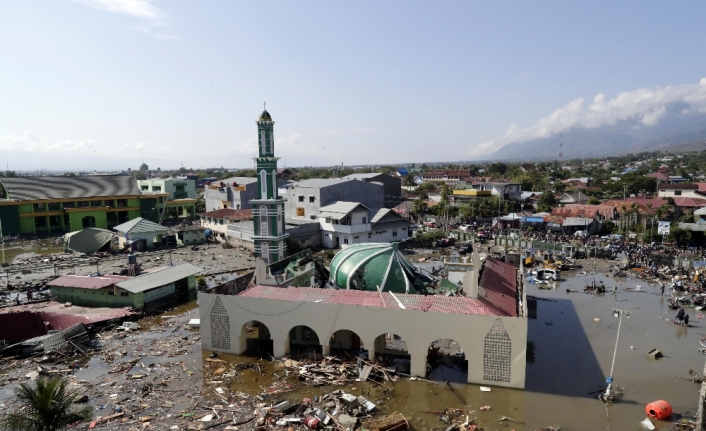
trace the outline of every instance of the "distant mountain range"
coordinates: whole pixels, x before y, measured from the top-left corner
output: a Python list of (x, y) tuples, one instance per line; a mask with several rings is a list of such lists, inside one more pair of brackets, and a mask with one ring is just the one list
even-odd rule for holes
[(564, 131), (562, 138), (556, 136), (509, 144), (490, 154), (480, 157), (474, 160), (504, 160), (508, 161), (545, 160), (558, 160), (559, 144), (563, 141), (563, 154), (564, 160), (618, 155), (646, 151), (658, 151), (681, 152), (706, 150), (706, 114), (693, 113), (683, 114), (684, 106), (674, 105), (669, 109), (666, 116), (653, 126), (646, 126), (634, 121), (622, 121), (617, 124), (592, 129), (582, 128), (575, 128)]

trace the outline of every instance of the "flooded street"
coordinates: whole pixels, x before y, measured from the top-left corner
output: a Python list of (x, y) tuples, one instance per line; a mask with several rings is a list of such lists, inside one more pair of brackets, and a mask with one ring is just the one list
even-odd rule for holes
[[(660, 399), (668, 400), (673, 406), (676, 418), (687, 411), (692, 415), (697, 407), (699, 386), (688, 379), (690, 368), (701, 373), (706, 357), (698, 351), (700, 338), (706, 336), (706, 331), (697, 311), (689, 307), (691, 327), (687, 328), (669, 322), (677, 313), (667, 308), (667, 295), (660, 297), (658, 286), (635, 279), (614, 279), (598, 273), (595, 281), (606, 283), (609, 293), (597, 296), (583, 293), (584, 284), (593, 281), (593, 276), (567, 272), (553, 290), (539, 289), (535, 284), (526, 283), (527, 293), (547, 300), (538, 300), (538, 318), (530, 321), (528, 338), (536, 346), (534, 360), (527, 365), (526, 391), (493, 387), (490, 392), (482, 392), (478, 385), (453, 383), (453, 391), (445, 388), (442, 382), (437, 385), (404, 379), (394, 383), (394, 394), (387, 393), (384, 387), (373, 383), (355, 383), (344, 386), (309, 387), (301, 385), (294, 376), (286, 377), (286, 370), (265, 361), (245, 356), (218, 355), (232, 363), (258, 362), (266, 370), (263, 376), (251, 370), (240, 371), (230, 384), (230, 390), (258, 394), (275, 381), (290, 383), (292, 391), (268, 399), (296, 401), (327, 393), (340, 388), (357, 395), (364, 395), (377, 404), (380, 413), (402, 412), (415, 430), (446, 429), (435, 412), (450, 408), (468, 409), (470, 418), (476, 417), (479, 425), (487, 430), (500, 429), (531, 430), (552, 426), (567, 430), (639, 430), (645, 415), (645, 404)], [(624, 396), (619, 403), (606, 407), (592, 392), (605, 389), (615, 346), (619, 320), (611, 312), (616, 307), (632, 312), (629, 317), (623, 317), (613, 376), (617, 386), (624, 387)], [(458, 374), (457, 369), (432, 373), (433, 378), (445, 378)], [(664, 355), (660, 360), (648, 357), (647, 352), (654, 348), (661, 350)], [(672, 425), (668, 422), (654, 421), (658, 429), (668, 429)], [(499, 422), (503, 415), (526, 423)], [(491, 406), (490, 411), (481, 411), (480, 406)], [(613, 286), (618, 286), (617, 293), (612, 293)]]
[[(527, 364), (526, 391), (493, 387), (490, 392), (481, 391), (479, 386), (457, 382), (465, 377), (460, 369), (443, 367), (432, 371), (430, 379), (439, 380), (437, 384), (400, 378), (397, 382), (352, 382), (344, 385), (306, 386), (291, 369), (284, 368), (283, 363), (242, 355), (219, 354), (217, 359), (229, 362), (227, 373), (221, 376), (214, 373), (223, 363), (207, 361), (211, 352), (201, 350), (199, 330), (185, 324), (199, 313), (195, 301), (139, 321), (140, 330), (126, 334), (110, 331), (100, 333), (98, 337), (103, 348), (79, 363), (82, 368), (71, 373), (78, 382), (90, 382), (90, 403), (98, 409), (97, 416), (112, 411), (116, 405), (115, 394), (124, 391), (139, 395), (145, 384), (165, 382), (169, 386), (141, 404), (118, 397), (117, 403), (134, 411), (142, 408), (146, 414), (176, 419), (178, 414), (209, 412), (204, 406), (196, 407), (199, 400), (206, 405), (223, 404), (222, 389), (259, 396), (276, 386), (279, 390), (262, 398), (267, 405), (281, 400), (296, 401), (326, 394), (338, 389), (367, 398), (376, 404), (379, 414), (403, 413), (416, 431), (443, 430), (449, 426), (439, 420), (440, 412), (448, 408), (468, 410), (468, 415), (487, 431), (500, 429), (529, 431), (551, 426), (567, 430), (640, 430), (647, 403), (661, 399), (671, 402), (677, 418), (687, 410), (692, 415), (697, 407), (699, 386), (688, 379), (690, 368), (701, 373), (706, 358), (699, 351), (699, 341), (706, 333), (700, 312), (687, 307), (692, 327), (677, 326), (668, 321), (677, 313), (667, 308), (667, 295), (660, 297), (658, 286), (635, 279), (614, 279), (598, 273), (595, 280), (605, 283), (609, 293), (602, 295), (585, 294), (582, 289), (594, 277), (567, 271), (553, 289), (540, 289), (536, 284), (526, 283), (527, 294), (538, 297), (537, 319), (530, 320), (528, 340), (535, 344), (534, 355)], [(624, 396), (619, 403), (609, 406), (602, 404), (593, 392), (604, 389), (610, 370), (619, 322), (611, 311), (616, 307), (630, 311), (630, 317), (623, 317), (613, 376), (617, 385), (624, 388)], [(14, 369), (8, 367), (0, 397), (5, 403), (12, 394)], [(248, 368), (235, 370), (229, 365), (258, 364), (262, 372)], [(646, 354), (655, 347), (663, 352), (664, 358), (654, 359)], [(444, 339), (440, 344), (450, 352), (458, 346)], [(670, 429), (671, 423), (655, 421), (658, 429)], [(503, 416), (525, 422), (521, 424), (500, 420)], [(243, 406), (241, 417), (246, 419), (252, 411)], [(445, 386), (443, 379), (450, 379), (453, 390)], [(466, 351), (483, 346), (459, 346)], [(392, 393), (385, 386), (395, 388)]]
[(64, 252), (64, 247), (60, 238), (52, 238), (50, 239), (28, 241), (19, 241), (7, 244), (0, 244), (0, 264), (5, 263), (11, 263), (17, 256), (33, 254), (44, 256)]

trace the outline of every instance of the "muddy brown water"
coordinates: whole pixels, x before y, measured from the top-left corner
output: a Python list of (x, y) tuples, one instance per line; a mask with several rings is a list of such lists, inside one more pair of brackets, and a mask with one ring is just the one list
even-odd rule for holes
[[(559, 427), (563, 430), (641, 430), (647, 403), (661, 399), (670, 402), (676, 414), (694, 414), (697, 405), (699, 386), (686, 378), (690, 369), (702, 372), (706, 357), (698, 351), (700, 338), (706, 336), (705, 319), (696, 318), (702, 313), (687, 307), (692, 327), (686, 328), (668, 322), (677, 314), (667, 308), (667, 295), (661, 298), (657, 285), (634, 279), (614, 279), (601, 274), (596, 275), (596, 282), (603, 281), (609, 289), (618, 285), (618, 292), (597, 296), (583, 293), (583, 286), (593, 281), (593, 275), (580, 275), (570, 272), (551, 290), (540, 289), (535, 285), (526, 283), (528, 294), (551, 301), (538, 300), (538, 318), (530, 321), (528, 339), (536, 345), (534, 361), (527, 364), (526, 389), (520, 390), (492, 387), (491, 392), (481, 392), (478, 385), (454, 383), (454, 392), (438, 385), (403, 379), (394, 384), (394, 394), (386, 394), (383, 387), (370, 383), (355, 383), (350, 385), (315, 388), (297, 385), (297, 381), (269, 363), (252, 357), (222, 354), (218, 356), (233, 363), (259, 361), (266, 370), (263, 376), (248, 369), (240, 373), (230, 384), (230, 389), (252, 394), (259, 393), (279, 376), (293, 385), (293, 391), (270, 398), (294, 401), (327, 393), (340, 388), (358, 395), (364, 395), (377, 404), (381, 413), (401, 412), (409, 419), (413, 429), (421, 431), (447, 428), (437, 415), (424, 412), (442, 410), (448, 407), (474, 410), (479, 424), (486, 429), (531, 430), (549, 426)], [(606, 388), (605, 379), (609, 376), (619, 321), (611, 312), (616, 307), (630, 311), (630, 317), (622, 320), (613, 375), (616, 385), (625, 388), (621, 402), (606, 407), (591, 392)], [(655, 360), (645, 354), (654, 347), (661, 350), (665, 357)], [(658, 429), (668, 429), (672, 424), (668, 421), (654, 421)], [(526, 423), (500, 422), (501, 416), (507, 416)], [(437, 378), (447, 378), (447, 372), (437, 372)], [(479, 411), (480, 406), (491, 406), (490, 411)], [(624, 290), (641, 286), (641, 291)], [(582, 291), (578, 293), (567, 293), (566, 289)], [(203, 351), (204, 359), (210, 353)]]
[(47, 240), (32, 241), (28, 243), (5, 245), (0, 244), (0, 263), (11, 263), (17, 256), (30, 253), (34, 253), (38, 255), (48, 255), (65, 252), (62, 243), (57, 244), (54, 240), (47, 239)]

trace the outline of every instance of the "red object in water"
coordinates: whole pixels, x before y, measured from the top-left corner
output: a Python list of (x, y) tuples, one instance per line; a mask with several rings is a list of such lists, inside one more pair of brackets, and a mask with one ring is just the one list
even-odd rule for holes
[(654, 402), (647, 404), (646, 408), (646, 412), (649, 417), (661, 420), (668, 418), (672, 415), (672, 407), (667, 401), (659, 400)]

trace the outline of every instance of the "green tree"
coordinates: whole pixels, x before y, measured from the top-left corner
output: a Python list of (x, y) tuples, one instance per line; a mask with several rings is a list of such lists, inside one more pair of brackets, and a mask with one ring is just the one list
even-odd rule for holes
[(414, 181), (414, 176), (410, 174), (409, 174), (405, 176), (403, 182), (402, 180), (402, 185), (408, 187), (415, 187), (416, 185), (416, 183)]
[(419, 215), (426, 213), (428, 210), (428, 206), (425, 200), (421, 198), (416, 198), (413, 202), (412, 212)]
[(64, 430), (74, 423), (89, 420), (92, 416), (92, 409), (88, 407), (76, 407), (74, 403), (80, 395), (76, 392), (69, 389), (67, 380), (61, 377), (47, 377), (41, 376), (33, 383), (20, 383), (15, 392), (16, 400), (23, 406), (19, 409), (15, 409), (13, 413), (8, 413), (0, 422), (0, 429), (10, 431), (57, 431)]
[(546, 192), (541, 195), (537, 201), (537, 207), (539, 212), (551, 212), (552, 209), (558, 205), (558, 201), (552, 192)]

